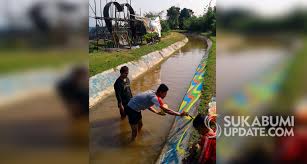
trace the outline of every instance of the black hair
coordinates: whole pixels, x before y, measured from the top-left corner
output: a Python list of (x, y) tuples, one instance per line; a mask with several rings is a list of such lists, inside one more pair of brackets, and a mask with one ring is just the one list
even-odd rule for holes
[(204, 114), (199, 114), (194, 118), (193, 122), (193, 126), (194, 128), (198, 128), (206, 125), (205, 124), (204, 122), (206, 117)]
[(166, 92), (170, 89), (164, 84), (160, 84), (160, 85), (157, 90), (157, 92)]
[(126, 66), (122, 66), (120, 69), (120, 72), (121, 74), (129, 70), (130, 69)]

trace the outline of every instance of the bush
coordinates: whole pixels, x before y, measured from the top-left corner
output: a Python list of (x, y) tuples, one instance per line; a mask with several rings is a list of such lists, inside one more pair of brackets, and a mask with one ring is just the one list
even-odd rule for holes
[(186, 18), (188, 19), (184, 19), (182, 23), (182, 29), (184, 30), (188, 30), (191, 24), (191, 18)]
[(170, 31), (170, 27), (167, 21), (166, 20), (162, 20), (160, 21), (161, 25), (161, 29), (162, 27), (161, 32), (166, 32)]
[(200, 18), (194, 17), (193, 16), (190, 20), (190, 24), (188, 28), (189, 32), (190, 31), (200, 32), (204, 30), (204, 21), (203, 17), (198, 17)]
[(148, 33), (143, 36), (144, 40), (146, 40), (147, 43), (154, 43), (159, 40), (158, 33), (154, 32), (152, 33)]

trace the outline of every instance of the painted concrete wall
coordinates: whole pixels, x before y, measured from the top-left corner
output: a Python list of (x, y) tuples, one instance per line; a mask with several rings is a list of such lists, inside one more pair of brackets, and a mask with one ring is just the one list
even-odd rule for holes
[[(192, 123), (193, 119), (190, 117), (179, 117), (177, 116), (171, 128), (169, 135), (160, 155), (157, 160), (155, 164), (180, 164), (185, 156), (188, 149), (187, 144), (189, 140), (191, 135)], [(188, 113), (194, 118), (197, 114), (197, 109), (199, 105), (200, 101), (201, 91), (203, 86), (203, 82), (206, 70), (206, 63), (208, 52), (212, 45), (211, 41), (207, 40), (208, 47), (206, 53), (198, 66), (196, 70), (193, 78), (180, 106), (179, 111), (180, 112), (184, 111)]]
[(55, 86), (57, 81), (65, 75), (68, 69), (68, 68), (68, 67), (57, 69), (48, 68), (36, 70), (32, 70), (10, 74), (0, 76), (0, 111), (2, 107), (3, 107), (28, 98), (37, 96), (43, 94), (47, 94), (54, 91)]
[(183, 40), (175, 43), (166, 48), (163, 49), (159, 51), (155, 51), (148, 54), (140, 58), (139, 60), (130, 62), (120, 65), (115, 68), (111, 69), (90, 77), (89, 84), (89, 104), (90, 108), (109, 95), (114, 92), (113, 85), (116, 80), (119, 76), (119, 69), (123, 66), (125, 65), (129, 67), (129, 78), (132, 80), (144, 73), (155, 65), (159, 63), (163, 60), (170, 56), (177, 50), (184, 46), (188, 41), (188, 37)]

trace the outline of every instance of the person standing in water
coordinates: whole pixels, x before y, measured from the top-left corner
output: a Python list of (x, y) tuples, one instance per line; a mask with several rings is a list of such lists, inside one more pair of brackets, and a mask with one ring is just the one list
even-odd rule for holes
[[(141, 129), (143, 125), (142, 120), (142, 116), (141, 111), (147, 109), (154, 113), (161, 115), (165, 115), (165, 113), (167, 113), (171, 115), (180, 116), (185, 116), (189, 115), (185, 112), (180, 113), (172, 110), (168, 108), (168, 106), (162, 101), (166, 96), (168, 91), (168, 87), (164, 84), (162, 84), (158, 87), (157, 91), (150, 90), (139, 94), (130, 99), (130, 100), (128, 104), (125, 109), (125, 111), (128, 116), (129, 123), (131, 127), (132, 133), (132, 139), (130, 140), (134, 141), (138, 133)], [(153, 106), (155, 106), (161, 109), (161, 111), (157, 111)]]
[(130, 87), (130, 81), (128, 77), (129, 72), (129, 68), (127, 66), (123, 66), (120, 70), (120, 75), (114, 84), (114, 88), (118, 104), (119, 111), (122, 119), (126, 118), (126, 114), (124, 110), (127, 105), (129, 101), (132, 97), (132, 95)]

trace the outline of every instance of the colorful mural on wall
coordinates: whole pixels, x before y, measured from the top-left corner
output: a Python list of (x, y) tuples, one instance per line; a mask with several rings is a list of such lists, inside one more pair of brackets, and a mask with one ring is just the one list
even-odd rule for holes
[[(274, 99), (278, 93), (282, 84), (286, 77), (289, 67), (289, 59), (276, 64), (269, 69), (264, 71), (259, 77), (249, 82), (227, 99), (226, 98), (225, 102), (220, 104), (223, 111), (228, 113), (228, 115), (246, 115), (251, 116), (256, 115), (263, 114), (267, 112), (265, 106), (270, 104)], [(217, 149), (218, 159), (221, 162), (226, 162), (230, 160), (240, 152), (233, 150), (241, 150), (244, 143), (250, 138), (232, 137), (225, 137), (219, 140), (219, 145)], [(223, 150), (219, 149), (219, 147), (223, 147)]]
[(162, 151), (162, 153), (156, 163), (166, 164), (170, 164), (174, 163), (176, 164), (181, 163), (187, 149), (187, 144), (186, 144), (189, 139), (190, 135), (190, 131), (188, 130), (192, 127), (191, 121), (192, 123), (193, 118), (197, 113), (197, 103), (201, 95), (201, 91), (203, 86), (203, 82), (206, 70), (205, 69), (206, 65), (206, 61), (207, 60), (203, 59), (196, 69), (196, 72), (184, 97), (179, 109), (180, 112), (184, 111), (189, 113), (190, 116), (185, 117), (181, 118), (182, 117), (176, 117), (174, 123), (172, 127), (166, 143)]
[(252, 81), (236, 92), (227, 100), (225, 102), (224, 107), (225, 111), (243, 114), (248, 113), (248, 114), (257, 112), (257, 109), (269, 102), (271, 102), (278, 92), (280, 88), (282, 83), (285, 79), (285, 77), (288, 67), (288, 62), (282, 62), (275, 65), (271, 70), (267, 70), (258, 78)]

